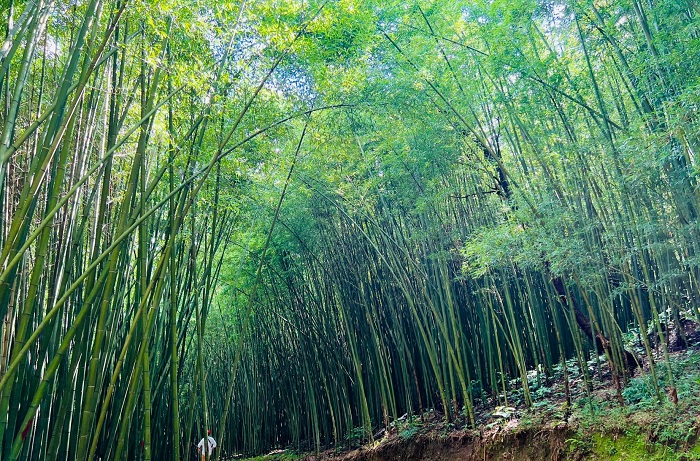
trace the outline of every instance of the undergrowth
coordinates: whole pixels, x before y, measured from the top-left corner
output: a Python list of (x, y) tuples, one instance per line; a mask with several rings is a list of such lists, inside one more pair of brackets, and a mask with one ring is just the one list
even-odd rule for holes
[[(600, 393), (589, 398), (583, 398), (574, 403), (574, 411), (572, 417), (578, 428), (577, 436), (569, 441), (571, 452), (588, 453), (595, 459), (628, 459), (691, 460), (700, 459), (700, 446), (697, 441), (700, 430), (700, 350), (691, 350), (673, 355), (671, 367), (678, 395), (678, 405), (674, 404), (665, 393), (659, 402), (649, 375), (632, 378), (623, 391), (623, 396), (627, 405), (623, 406), (611, 404), (611, 394)], [(660, 389), (668, 389), (667, 377), (660, 373), (658, 385)], [(659, 363), (659, 369), (663, 369), (665, 363)]]

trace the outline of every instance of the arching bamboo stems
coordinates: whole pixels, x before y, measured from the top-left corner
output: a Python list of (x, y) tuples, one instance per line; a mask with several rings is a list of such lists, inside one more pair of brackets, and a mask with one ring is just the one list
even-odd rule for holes
[[(255, 280), (251, 291), (248, 295), (248, 301), (246, 309), (243, 316), (244, 320), (241, 329), (240, 338), (244, 338), (250, 323), (250, 316), (255, 299), (255, 295), (261, 279), (261, 274), (266, 252), (269, 246), (272, 235), (279, 216), (279, 212), (292, 176), (308, 125), (308, 120), (304, 125), (290, 168), (271, 223), (262, 252), (262, 256), (256, 270)], [(233, 396), (234, 382), (234, 378), (243, 349), (241, 344), (239, 344), (231, 365), (231, 377), (229, 387), (226, 393), (225, 405), (224, 410), (220, 419), (217, 433), (220, 440), (224, 438), (225, 432), (225, 423)], [(220, 456), (219, 451), (216, 456), (217, 461)]]

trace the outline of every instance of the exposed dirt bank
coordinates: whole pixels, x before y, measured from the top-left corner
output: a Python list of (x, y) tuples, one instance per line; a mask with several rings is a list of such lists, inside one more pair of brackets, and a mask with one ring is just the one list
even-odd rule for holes
[(700, 445), (698, 439), (700, 420), (696, 420), (691, 434), (683, 442), (669, 445), (661, 444), (649, 439), (649, 434), (633, 429), (626, 433), (596, 433), (583, 436), (579, 430), (561, 423), (543, 428), (506, 430), (480, 434), (475, 432), (455, 431), (445, 434), (430, 433), (416, 436), (408, 440), (397, 437), (378, 443), (373, 447), (365, 447), (341, 454), (330, 452), (304, 457), (304, 461), (332, 460), (337, 461), (472, 461), (503, 460), (526, 461), (561, 461), (565, 460), (582, 461), (606, 460), (615, 461), (657, 460), (678, 461), (700, 460)]
[(567, 441), (575, 434), (565, 426), (544, 429), (513, 432), (502, 435), (497, 433), (481, 435), (469, 432), (455, 431), (446, 435), (432, 434), (419, 435), (407, 441), (399, 437), (369, 448), (362, 448), (339, 455), (328, 453), (323, 454), (319, 458), (309, 456), (305, 460), (328, 459), (343, 461), (444, 461), (520, 460), (524, 461), (568, 459), (569, 445)]

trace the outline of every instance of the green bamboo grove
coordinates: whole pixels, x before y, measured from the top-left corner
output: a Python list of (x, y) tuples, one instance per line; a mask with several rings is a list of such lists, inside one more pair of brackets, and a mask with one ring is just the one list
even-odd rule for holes
[[(447, 1), (373, 2), (368, 0), (290, 1), (7, 0), (0, 8), (4, 37), (0, 57), (0, 460), (192, 459), (197, 442), (209, 428), (219, 444), (214, 457), (286, 447), (312, 451), (370, 439), (399, 419), (434, 409), (451, 423), (478, 426), (480, 408), (532, 403), (534, 389), (555, 376), (569, 385), (569, 367), (578, 367), (590, 389), (592, 379), (611, 379), (624, 406), (623, 388), (645, 357), (649, 382), (660, 401), (674, 385), (670, 369), (655, 360), (669, 355), (668, 332), (688, 321), (700, 322), (700, 246), (698, 173), (700, 77), (700, 3), (694, 0)], [(591, 376), (591, 360), (610, 369), (610, 377)]]

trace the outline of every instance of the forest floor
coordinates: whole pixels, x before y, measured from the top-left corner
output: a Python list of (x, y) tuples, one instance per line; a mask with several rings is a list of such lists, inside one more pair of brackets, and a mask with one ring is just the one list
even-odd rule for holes
[(566, 403), (563, 375), (560, 368), (546, 383), (532, 372), (531, 390), (533, 405), (527, 409), (517, 391), (509, 394), (509, 406), (495, 406), (493, 402), (484, 402), (475, 409), (478, 429), (467, 429), (464, 421), (447, 423), (443, 415), (436, 411), (429, 411), (420, 416), (402, 417), (387, 430), (375, 435), (374, 442), (358, 447), (359, 441), (348, 438), (345, 445), (316, 454), (297, 454), (290, 450), (279, 450), (268, 455), (249, 459), (257, 461), (325, 460), (342, 461), (436, 461), (513, 460), (700, 460), (700, 328), (694, 323), (686, 332), (689, 347), (682, 349), (673, 346), (673, 334), (671, 338), (670, 369), (674, 378), (678, 401), (676, 406), (669, 392), (667, 367), (660, 349), (655, 352), (660, 389), (664, 393), (662, 403), (657, 399), (648, 370), (649, 362), (646, 358), (622, 391), (625, 405), (620, 405), (618, 392), (613, 384), (604, 357), (587, 363), (593, 378), (593, 389), (586, 390), (585, 382), (575, 361), (568, 364), (571, 389), (571, 406)]

